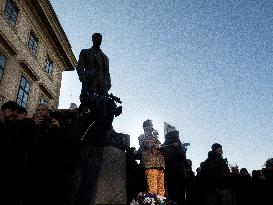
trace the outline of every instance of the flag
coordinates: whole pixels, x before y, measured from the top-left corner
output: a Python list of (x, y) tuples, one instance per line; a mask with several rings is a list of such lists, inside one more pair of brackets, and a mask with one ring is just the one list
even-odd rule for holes
[(173, 126), (165, 122), (164, 123), (164, 137), (168, 132), (176, 130), (176, 127)]

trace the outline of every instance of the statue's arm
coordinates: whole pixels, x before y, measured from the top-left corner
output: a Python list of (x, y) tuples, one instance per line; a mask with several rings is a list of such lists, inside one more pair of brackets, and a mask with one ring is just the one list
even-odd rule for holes
[(80, 52), (78, 64), (76, 68), (80, 81), (83, 82), (84, 77), (85, 61), (85, 51), (83, 50)]

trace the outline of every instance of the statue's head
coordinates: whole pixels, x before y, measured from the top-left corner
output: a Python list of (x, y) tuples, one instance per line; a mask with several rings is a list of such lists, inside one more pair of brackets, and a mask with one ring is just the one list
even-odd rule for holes
[(99, 33), (94, 33), (92, 36), (93, 46), (98, 47), (101, 45), (102, 39), (102, 35)]

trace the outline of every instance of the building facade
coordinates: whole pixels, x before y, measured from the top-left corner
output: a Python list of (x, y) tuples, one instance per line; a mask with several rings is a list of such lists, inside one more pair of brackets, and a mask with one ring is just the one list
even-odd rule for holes
[(33, 112), (38, 103), (44, 103), (55, 109), (58, 108), (62, 74), (63, 71), (73, 71), (77, 62), (65, 33), (61, 26), (49, 0), (0, 0), (0, 106), (5, 102), (11, 100), (18, 102), (22, 106), (26, 108), (29, 112)]

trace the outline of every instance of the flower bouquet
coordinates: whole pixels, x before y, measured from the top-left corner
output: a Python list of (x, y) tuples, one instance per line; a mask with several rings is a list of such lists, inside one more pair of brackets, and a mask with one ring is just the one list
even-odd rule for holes
[(151, 193), (148, 193), (140, 192), (137, 197), (135, 202), (135, 200), (134, 200), (129, 204), (132, 205), (165, 205), (166, 203), (166, 197), (159, 196), (155, 194)]

